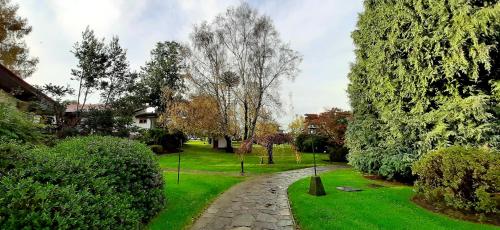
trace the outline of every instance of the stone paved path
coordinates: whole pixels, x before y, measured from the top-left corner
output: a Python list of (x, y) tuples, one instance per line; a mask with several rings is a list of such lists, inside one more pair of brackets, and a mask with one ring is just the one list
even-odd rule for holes
[[(194, 230), (241, 230), (288, 229), (292, 230), (295, 229), (293, 217), (290, 210), (287, 194), (287, 188), (294, 182), (302, 178), (312, 175), (314, 169), (310, 168), (302, 169), (277, 173), (258, 177), (241, 183), (233, 187), (221, 195), (202, 215), (195, 223), (192, 228)], [(324, 166), (317, 168), (319, 173), (335, 169), (337, 166)]]

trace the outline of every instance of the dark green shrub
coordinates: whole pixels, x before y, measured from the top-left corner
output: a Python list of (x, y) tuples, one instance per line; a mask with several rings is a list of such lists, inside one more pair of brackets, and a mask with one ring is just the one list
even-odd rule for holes
[(333, 162), (347, 162), (347, 158), (348, 150), (346, 147), (342, 146), (333, 146), (328, 148), (329, 158), (330, 161)]
[(113, 131), (115, 123), (113, 111), (109, 109), (102, 109), (92, 108), (82, 114), (83, 118), (81, 124), (82, 129), (83, 133), (89, 134), (106, 135), (111, 135)]
[[(148, 147), (135, 141), (111, 137), (90, 136), (90, 137), (68, 139), (55, 146), (52, 150), (59, 154), (66, 155), (75, 160), (80, 159), (85, 159), (86, 163), (80, 162), (78, 164), (88, 164), (98, 174), (94, 176), (97, 179), (105, 178), (109, 186), (114, 187), (118, 193), (130, 194), (132, 197), (132, 207), (140, 212), (142, 221), (146, 222), (157, 214), (163, 207), (165, 200), (163, 190), (163, 178), (158, 164), (155, 160), (152, 152)], [(77, 178), (67, 178), (68, 181), (75, 180), (75, 182), (89, 180), (78, 176)]]
[(18, 141), (7, 139), (0, 137), (0, 177), (4, 175), (9, 171), (14, 169), (24, 162), (28, 161), (28, 158), (25, 153), (34, 146), (27, 144), (23, 144)]
[(164, 136), (168, 134), (168, 131), (164, 129), (156, 128), (151, 128), (153, 129), (145, 130), (144, 131), (143, 135), (142, 133), (142, 138), (141, 138), (143, 142), (149, 145), (159, 145), (160, 143), (160, 139)]
[(414, 164), (413, 171), (418, 177), (415, 187), (418, 194), (422, 195), (427, 201), (432, 203), (436, 202), (443, 203), (450, 207), (462, 210), (485, 213), (494, 213), (500, 211), (500, 205), (494, 196), (500, 192), (500, 153), (485, 149), (463, 147), (455, 146), (434, 151), (427, 154)]
[(180, 151), (180, 148), (181, 144), (187, 141), (187, 137), (181, 132), (180, 131), (176, 131), (176, 132), (166, 134), (159, 139), (159, 144), (163, 146), (163, 150), (169, 152), (176, 152)]
[(151, 145), (150, 147), (153, 152), (157, 154), (162, 154), (163, 152), (163, 146), (159, 145)]
[(79, 135), (79, 130), (73, 127), (64, 127), (59, 131), (58, 130), (57, 135), (59, 138), (74, 137)]
[(328, 138), (324, 136), (312, 134), (301, 134), (296, 137), (295, 144), (300, 152), (312, 152), (312, 148), (314, 144), (314, 149), (316, 153), (322, 152), (326, 151), (328, 144), (329, 146)]
[(166, 131), (168, 130), (158, 128), (154, 128), (146, 131), (141, 138), (143, 142), (149, 145), (161, 145), (163, 149), (163, 152), (176, 152), (180, 151), (181, 142), (183, 143), (187, 141), (185, 134), (179, 131), (171, 132)]
[(106, 193), (97, 193), (86, 190), (78, 189), (73, 185), (57, 185), (49, 183), (43, 183), (35, 181), (31, 178), (11, 178), (10, 176), (0, 177), (0, 192), (3, 196), (0, 200), (0, 229), (7, 229), (117, 229), (138, 229), (139, 215), (137, 211), (131, 208), (130, 201), (131, 197), (120, 193), (115, 193), (109, 186)]
[(81, 134), (106, 135), (122, 137), (129, 137), (130, 132), (136, 131), (136, 128), (132, 125), (133, 121), (131, 116), (121, 113), (112, 109), (93, 108), (84, 113), (81, 125), (82, 130)]
[(41, 147), (30, 150), (15, 147), (9, 148), (3, 148), (12, 152), (19, 151), (23, 159), (13, 163), (14, 167), (10, 167), (0, 179), (0, 194), (6, 194), (0, 198), (0, 229), (16, 229), (27, 226), (32, 228), (83, 229), (138, 229), (141, 223), (146, 223), (162, 209), (164, 204), (163, 181), (160, 169), (148, 147), (137, 142), (113, 137), (105, 137), (91, 136), (82, 138), (72, 138), (62, 141), (53, 148)]

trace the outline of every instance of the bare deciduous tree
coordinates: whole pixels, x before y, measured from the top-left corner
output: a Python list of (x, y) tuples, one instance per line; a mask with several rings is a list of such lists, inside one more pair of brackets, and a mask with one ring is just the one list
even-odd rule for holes
[[(254, 138), (258, 120), (263, 118), (264, 110), (268, 112), (281, 105), (279, 95), (280, 82), (285, 79), (293, 79), (298, 73), (298, 66), (302, 59), (298, 52), (291, 49), (289, 45), (283, 42), (269, 17), (260, 14), (248, 4), (244, 3), (235, 8), (229, 8), (225, 13), (220, 15), (211, 23), (205, 22), (195, 28), (192, 37), (190, 61), (191, 82), (200, 90), (216, 98), (221, 116), (221, 123), (222, 130), (226, 130), (226, 140), (230, 141), (229, 134), (229, 123), (235, 120), (239, 120), (243, 129), (243, 139)], [(230, 111), (242, 112), (232, 117)]]
[(196, 27), (191, 37), (192, 43), (192, 48), (189, 54), (190, 72), (187, 76), (191, 83), (195, 85), (200, 92), (211, 96), (215, 99), (218, 113), (220, 118), (218, 124), (222, 132), (227, 143), (226, 152), (233, 152), (231, 144), (230, 127), (231, 121), (234, 117), (230, 111), (234, 111), (234, 104), (231, 96), (231, 92), (238, 82), (235, 79), (227, 59), (227, 51), (220, 41), (220, 38), (210, 25), (206, 22)]
[(218, 16), (214, 23), (214, 29), (219, 38), (218, 40), (226, 50), (227, 61), (232, 71), (237, 75), (240, 80), (239, 86), (235, 88), (235, 94), (239, 104), (242, 113), (243, 138), (246, 139), (255, 135), (255, 128), (263, 107), (281, 106), (278, 91), (281, 80), (285, 78), (293, 79), (298, 72), (297, 66), (301, 61), (300, 55), (280, 39), (279, 34), (276, 30), (269, 17), (260, 14), (246, 3), (243, 3), (235, 8), (229, 8), (225, 13)]

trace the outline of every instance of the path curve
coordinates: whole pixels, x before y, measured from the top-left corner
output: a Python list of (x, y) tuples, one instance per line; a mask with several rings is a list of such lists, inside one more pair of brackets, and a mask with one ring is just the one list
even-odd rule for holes
[[(194, 224), (192, 230), (224, 230), (228, 229), (243, 230), (286, 229), (295, 230), (293, 217), (289, 205), (287, 193), (287, 188), (296, 181), (302, 178), (312, 175), (314, 169), (309, 168), (294, 170), (276, 173), (257, 177), (241, 183), (233, 187), (224, 193), (212, 203), (209, 207)], [(329, 171), (343, 166), (337, 166), (336, 165), (317, 167), (318, 172), (322, 172)]]

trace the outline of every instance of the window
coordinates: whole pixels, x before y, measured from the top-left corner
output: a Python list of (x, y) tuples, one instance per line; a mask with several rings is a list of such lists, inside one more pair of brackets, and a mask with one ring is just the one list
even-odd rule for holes
[(140, 124), (144, 124), (148, 122), (147, 121), (146, 119), (140, 119), (139, 122)]

